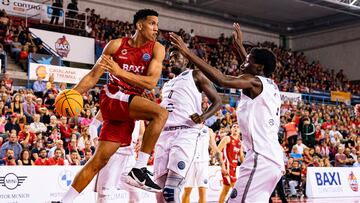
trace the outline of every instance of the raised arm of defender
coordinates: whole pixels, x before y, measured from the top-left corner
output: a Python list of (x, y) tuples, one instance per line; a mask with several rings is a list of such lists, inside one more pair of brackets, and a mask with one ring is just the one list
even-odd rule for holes
[(247, 53), (243, 45), (243, 38), (242, 33), (240, 27), (241, 26), (237, 23), (234, 23), (233, 26), (234, 30), (233, 35), (234, 42), (234, 46), (236, 50), (236, 54), (240, 57), (242, 61), (245, 61), (247, 54)]
[(224, 87), (242, 89), (250, 89), (257, 88), (261, 86), (261, 82), (255, 77), (249, 74), (244, 74), (237, 77), (227, 76), (215, 68), (211, 66), (191, 52), (187, 47), (183, 41), (177, 34), (171, 33), (170, 35), (170, 39), (173, 45), (178, 48), (180, 52), (197, 66), (205, 75), (208, 78), (213, 82), (218, 85)]

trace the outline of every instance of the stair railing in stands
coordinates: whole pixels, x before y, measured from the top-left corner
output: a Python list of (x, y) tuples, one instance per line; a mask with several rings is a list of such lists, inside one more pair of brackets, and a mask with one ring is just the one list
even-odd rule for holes
[[(47, 44), (42, 40), (41, 40), (44, 47), (45, 47), (46, 51), (48, 51), (52, 55), (62, 58), (58, 53)], [(42, 39), (40, 38), (33, 33), (29, 31), (34, 38), (37, 38)]]

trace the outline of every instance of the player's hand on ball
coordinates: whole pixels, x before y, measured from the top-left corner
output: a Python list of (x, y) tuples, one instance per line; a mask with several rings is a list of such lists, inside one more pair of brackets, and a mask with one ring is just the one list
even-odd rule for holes
[(189, 51), (188, 47), (187, 46), (184, 42), (182, 38), (176, 34), (172, 32), (170, 34), (170, 38), (171, 44), (179, 50), (182, 54), (186, 55), (187, 51)]
[(100, 67), (112, 74), (116, 76), (120, 76), (121, 74), (122, 69), (119, 67), (118, 63), (113, 60), (110, 56), (103, 55), (99, 58), (101, 58), (100, 63)]
[(204, 119), (201, 117), (203, 116), (201, 116), (196, 113), (194, 115), (193, 113), (190, 117), (195, 123), (200, 124), (204, 122)]

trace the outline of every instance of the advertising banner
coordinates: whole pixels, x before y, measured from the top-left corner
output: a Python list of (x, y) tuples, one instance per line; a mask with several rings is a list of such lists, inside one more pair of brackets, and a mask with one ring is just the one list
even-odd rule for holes
[(36, 3), (27, 1), (15, 0), (2, 0), (2, 2), (0, 5), (0, 10), (4, 9), (9, 15), (13, 15), (18, 16), (25, 17), (26, 15), (30, 17), (34, 16), (38, 16), (39, 17), (41, 12), (42, 6), (41, 4)]
[(343, 102), (349, 104), (351, 100), (351, 93), (349, 92), (332, 91), (331, 91), (331, 101), (338, 102)]
[[(6, 166), (1, 166), (0, 175), (0, 202), (5, 203), (15, 202), (20, 203), (24, 203), (35, 202), (42, 203), (54, 201), (59, 201), (71, 185), (72, 181), (80, 167), (74, 166), (70, 167), (50, 166), (45, 167), (43, 166), (14, 166), (10, 167)], [(92, 187), (87, 187), (78, 197), (76, 202), (95, 202), (95, 194), (91, 191)], [(94, 185), (93, 180), (90, 185)]]
[[(81, 168), (81, 166), (15, 166), (1, 166), (0, 175), (0, 203), (26, 203), (33, 202), (42, 203), (54, 201), (59, 201), (69, 188), (76, 174)], [(207, 201), (218, 201), (222, 186), (221, 169), (217, 166), (209, 166), (209, 186), (207, 192)], [(74, 202), (75, 203), (96, 203), (96, 194), (93, 190), (96, 177), (92, 181)], [(124, 190), (113, 190), (107, 200), (108, 203), (123, 202), (128, 202), (128, 193)], [(140, 199), (140, 203), (156, 203), (155, 193), (147, 192), (139, 189), (138, 194)], [(198, 191), (194, 189), (191, 195), (191, 202), (198, 202)], [(148, 167), (151, 172), (153, 167)]]
[(83, 37), (62, 33), (48, 31), (31, 28), (29, 30), (33, 33), (54, 50), (61, 56), (63, 60), (68, 61), (82, 63), (90, 64), (94, 64), (95, 52), (95, 42), (93, 38), (89, 38)]
[(307, 172), (306, 189), (306, 193), (308, 197), (355, 197), (360, 198), (359, 184), (360, 172), (360, 168), (356, 167), (308, 167)]
[(281, 102), (283, 103), (288, 100), (289, 101), (294, 104), (296, 105), (298, 102), (302, 101), (302, 95), (298, 93), (282, 92), (280, 90)]
[(28, 74), (29, 80), (35, 80), (39, 77), (44, 78), (45, 81), (47, 81), (50, 75), (54, 74), (54, 81), (57, 82), (62, 82), (66, 83), (75, 84), (79, 83), (80, 81), (90, 70), (88, 69), (72, 68), (61, 66), (48, 65), (44, 64), (30, 63), (29, 66), (29, 76)]

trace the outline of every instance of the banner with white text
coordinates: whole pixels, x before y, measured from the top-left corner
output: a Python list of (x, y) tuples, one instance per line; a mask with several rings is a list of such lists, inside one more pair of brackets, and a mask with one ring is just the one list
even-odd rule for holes
[(89, 38), (73, 35), (62, 33), (48, 31), (31, 28), (29, 30), (33, 33), (54, 50), (61, 56), (63, 60), (68, 61), (82, 63), (90, 64), (94, 64), (95, 56), (95, 42), (93, 38)]
[(5, 10), (5, 12), (9, 15), (25, 17), (26, 16), (31, 17), (36, 16), (40, 17), (40, 16), (42, 5), (37, 3), (27, 1), (15, 0), (2, 0), (2, 2), (0, 5), (0, 10)]

